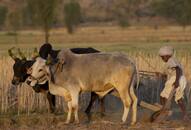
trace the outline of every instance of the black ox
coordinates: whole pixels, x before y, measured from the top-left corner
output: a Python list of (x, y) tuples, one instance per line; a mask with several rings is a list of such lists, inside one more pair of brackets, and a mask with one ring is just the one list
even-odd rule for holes
[[(10, 55), (15, 62), (13, 66), (14, 76), (13, 74), (12, 84), (14, 85), (18, 85), (25, 82), (28, 77), (29, 76), (30, 76), (27, 72), (30, 67), (32, 66), (35, 61), (36, 60), (27, 60), (21, 52), (22, 51), (18, 50), (19, 54), (20, 54), (21, 58), (19, 58), (13, 55), (11, 48), (8, 52), (9, 52), (9, 57)], [(51, 113), (55, 112), (55, 108), (56, 104), (55, 105), (56, 100), (55, 95), (52, 95), (49, 91), (49, 85), (47, 81), (45, 84), (41, 85), (37, 85), (33, 87), (33, 90), (38, 93), (42, 92), (41, 93), (46, 91), (46, 95), (49, 103), (49, 108)], [(91, 115), (90, 114), (91, 108), (96, 99), (99, 99), (101, 107), (101, 113), (103, 116), (104, 108), (103, 98), (101, 99), (100, 100), (96, 94), (92, 92), (91, 95), (90, 103), (89, 104), (85, 111), (85, 113), (88, 115), (89, 119)], [(94, 53), (98, 53), (101, 52), (93, 48), (72, 48), (71, 50), (73, 53), (80, 54)], [(46, 48), (42, 48), (40, 51), (40, 56), (42, 56), (44, 58), (48, 57)], [(53, 58), (56, 57), (59, 51), (52, 51), (53, 53)]]

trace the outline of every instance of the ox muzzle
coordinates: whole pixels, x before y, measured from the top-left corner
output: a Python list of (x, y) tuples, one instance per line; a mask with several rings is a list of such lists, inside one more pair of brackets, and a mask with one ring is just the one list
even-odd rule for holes
[(40, 76), (42, 77), (36, 78), (33, 76), (32, 75), (28, 77), (27, 81), (26, 82), (27, 84), (33, 87), (38, 84), (44, 84), (48, 81), (48, 77), (45, 73), (44, 75)]
[(23, 80), (19, 77), (14, 76), (12, 80), (12, 84), (15, 85), (19, 85), (22, 81)]

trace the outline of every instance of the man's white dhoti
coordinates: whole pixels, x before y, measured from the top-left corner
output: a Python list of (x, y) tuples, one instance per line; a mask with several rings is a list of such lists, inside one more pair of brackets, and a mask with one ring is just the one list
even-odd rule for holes
[[(179, 86), (176, 90), (175, 97), (175, 101), (177, 104), (177, 101), (184, 97), (184, 90), (186, 87), (187, 82), (185, 76), (181, 76), (179, 80)], [(173, 76), (171, 77), (166, 81), (165, 86), (163, 90), (160, 95), (161, 97), (168, 98), (170, 95), (171, 91), (173, 88), (174, 87), (173, 84), (175, 82), (176, 78), (176, 76)]]

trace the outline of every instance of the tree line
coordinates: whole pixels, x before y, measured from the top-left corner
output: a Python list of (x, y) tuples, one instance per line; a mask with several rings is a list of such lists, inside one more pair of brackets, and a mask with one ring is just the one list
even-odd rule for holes
[[(64, 0), (15, 0), (12, 7), (8, 9), (8, 6), (0, 4), (0, 29), (7, 28), (11, 30), (16, 34), (17, 30), (27, 27), (34, 27), (39, 28), (44, 31), (45, 35), (45, 42), (49, 42), (49, 33), (52, 27), (63, 25), (67, 28), (68, 32), (72, 34), (75, 30), (78, 25), (82, 23), (94, 21), (115, 21), (122, 27), (127, 27), (131, 25), (129, 21), (133, 18), (137, 18), (137, 21), (139, 21), (141, 17), (149, 16), (150, 17), (159, 16), (163, 17), (168, 20), (171, 19), (173, 20), (185, 28), (191, 24), (191, 0), (91, 0), (91, 3), (86, 7), (82, 4), (80, 0)], [(89, 15), (92, 17), (87, 17)]]

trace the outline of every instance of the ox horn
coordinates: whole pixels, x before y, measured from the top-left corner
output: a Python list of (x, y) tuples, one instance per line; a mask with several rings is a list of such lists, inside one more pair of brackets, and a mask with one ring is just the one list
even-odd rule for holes
[(17, 58), (13, 53), (12, 50), (16, 47), (13, 47), (9, 49), (8, 52), (9, 56), (14, 60), (18, 59)]
[(34, 50), (32, 56), (33, 59), (36, 59), (39, 55), (37, 48), (34, 48)]
[(46, 61), (46, 65), (50, 65), (52, 62), (52, 58), (50, 54), (49, 53)]
[(26, 58), (23, 52), (21, 52), (20, 48), (18, 48), (18, 52), (22, 60), (26, 60)]

